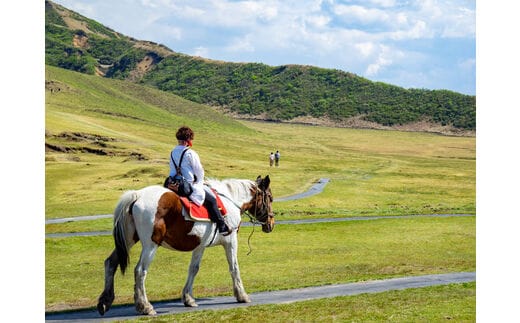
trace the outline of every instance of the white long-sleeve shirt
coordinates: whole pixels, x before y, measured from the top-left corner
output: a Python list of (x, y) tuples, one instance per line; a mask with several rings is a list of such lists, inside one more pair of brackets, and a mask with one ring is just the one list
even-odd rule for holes
[[(190, 200), (200, 206), (204, 201), (205, 197), (205, 193), (203, 184), (204, 180), (204, 170), (198, 154), (193, 149), (188, 149), (184, 155), (181, 166), (181, 174), (193, 185), (193, 193), (189, 196)], [(176, 175), (176, 169), (171, 159), (172, 155), (176, 164), (179, 165), (180, 158), (183, 150), (187, 148), (185, 145), (177, 145), (172, 151), (169, 162), (170, 170), (170, 176)], [(198, 181), (195, 181), (195, 176)]]

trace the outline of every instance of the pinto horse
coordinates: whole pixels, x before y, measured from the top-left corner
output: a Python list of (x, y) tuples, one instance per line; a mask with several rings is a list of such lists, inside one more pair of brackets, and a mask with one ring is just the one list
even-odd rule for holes
[(188, 277), (182, 292), (182, 300), (185, 306), (190, 307), (197, 306), (192, 294), (193, 283), (206, 247), (220, 245), (224, 247), (232, 279), (234, 295), (238, 302), (246, 303), (251, 301), (242, 284), (237, 257), (237, 233), (243, 212), (248, 212), (251, 220), (262, 225), (262, 230), (268, 234), (274, 227), (274, 214), (272, 210), (272, 198), (269, 175), (262, 179), (259, 175), (256, 181), (232, 179), (222, 181), (212, 180), (207, 181), (208, 185), (217, 191), (227, 211), (226, 223), (235, 230), (228, 236), (217, 234), (216, 224), (212, 222), (193, 222), (185, 219), (180, 199), (175, 193), (161, 186), (149, 186), (137, 191), (133, 190), (125, 192), (120, 199), (114, 211), (114, 227), (113, 232), (115, 249), (105, 261), (105, 287), (99, 298), (97, 308), (101, 316), (110, 309), (115, 297), (114, 290), (114, 277), (118, 264), (123, 275), (129, 262), (129, 249), (140, 240), (142, 247), (140, 258), (134, 270), (135, 281), (134, 296), (136, 310), (139, 314), (156, 315), (155, 310), (148, 300), (145, 290), (145, 279), (150, 265), (159, 246), (178, 251), (192, 251), (192, 258), (189, 266)]

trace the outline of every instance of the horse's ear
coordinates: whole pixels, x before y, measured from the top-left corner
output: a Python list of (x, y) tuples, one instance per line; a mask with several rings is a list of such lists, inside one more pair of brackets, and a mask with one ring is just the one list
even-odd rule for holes
[(264, 189), (267, 189), (268, 188), (270, 184), (270, 179), (268, 174), (263, 180), (264, 185)]

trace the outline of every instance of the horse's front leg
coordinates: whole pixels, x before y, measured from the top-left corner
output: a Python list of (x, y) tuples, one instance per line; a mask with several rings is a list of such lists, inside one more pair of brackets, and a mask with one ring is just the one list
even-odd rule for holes
[(147, 298), (145, 286), (145, 281), (148, 270), (149, 267), (157, 250), (158, 245), (151, 241), (147, 243), (142, 242), (142, 250), (140, 258), (138, 263), (135, 268), (134, 273), (135, 278), (134, 295), (135, 306), (138, 313), (148, 315), (155, 315), (156, 313), (153, 307)]
[(186, 307), (197, 307), (196, 301), (193, 297), (193, 285), (195, 277), (199, 270), (201, 260), (205, 249), (204, 245), (199, 247), (192, 252), (192, 256), (188, 272), (188, 277), (182, 292), (182, 301)]
[(100, 315), (104, 315), (110, 308), (113, 302), (115, 297), (114, 290), (114, 276), (118, 266), (119, 262), (117, 254), (115, 250), (114, 250), (109, 257), (105, 260), (104, 264), (105, 268), (105, 276), (104, 289), (98, 300), (97, 309)]
[(248, 303), (252, 301), (248, 295), (245, 290), (241, 278), (240, 273), (237, 256), (238, 244), (236, 235), (233, 236), (228, 243), (224, 244), (224, 246), (229, 267), (229, 270), (232, 278), (234, 295), (238, 302), (243, 303)]

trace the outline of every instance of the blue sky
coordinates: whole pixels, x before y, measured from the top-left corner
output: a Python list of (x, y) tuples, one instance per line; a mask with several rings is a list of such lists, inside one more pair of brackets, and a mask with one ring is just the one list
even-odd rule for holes
[(355, 73), (374, 81), (380, 81), (408, 88), (445, 89), (474, 95), (476, 91), (476, 1), (459, 0), (455, 1), (439, 0), (410, 1), (390, 0), (341, 1), (337, 0), (268, 0), (264, 1), (202, 0), (132, 0), (118, 1), (96, 0), (54, 0), (60, 4), (128, 36), (143, 40), (148, 40), (163, 44), (175, 51), (191, 55), (231, 62), (257, 62), (275, 66), (286, 64), (298, 64), (332, 68)]

